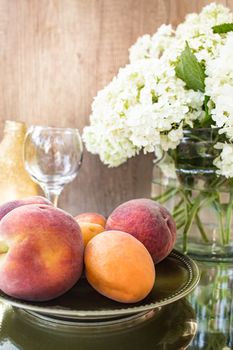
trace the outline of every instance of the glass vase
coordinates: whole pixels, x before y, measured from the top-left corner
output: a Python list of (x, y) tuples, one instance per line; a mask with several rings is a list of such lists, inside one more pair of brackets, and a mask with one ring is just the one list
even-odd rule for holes
[(214, 146), (220, 139), (217, 129), (194, 129), (184, 131), (184, 136), (178, 147), (170, 152), (165, 154), (159, 161), (156, 161), (153, 174), (152, 198), (168, 208), (172, 214), (176, 222), (177, 228), (177, 236), (176, 249), (188, 254), (197, 259), (211, 261), (227, 261), (231, 262), (233, 258), (233, 222), (232, 217), (233, 213), (233, 179), (228, 179), (218, 175), (213, 162), (220, 152)]

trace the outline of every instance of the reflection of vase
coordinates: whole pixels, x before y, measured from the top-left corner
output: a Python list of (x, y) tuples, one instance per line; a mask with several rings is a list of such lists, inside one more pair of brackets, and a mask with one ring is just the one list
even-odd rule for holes
[(233, 266), (228, 266), (224, 264), (212, 265), (205, 265), (200, 265), (201, 275), (201, 279), (199, 285), (190, 296), (189, 300), (196, 312), (198, 323), (198, 331), (189, 350), (222, 350), (233, 349)]
[(233, 200), (233, 180), (218, 176), (213, 161), (218, 155), (219, 151), (214, 148), (216, 141), (219, 136), (216, 129), (195, 129), (191, 131), (185, 131), (184, 136), (179, 146), (156, 163), (153, 176), (152, 197), (159, 201), (169, 209), (173, 215), (176, 221), (178, 231), (178, 235), (176, 248), (197, 258), (208, 260), (232, 261), (233, 255), (233, 228), (232, 224)]
[(12, 200), (18, 199), (39, 194), (39, 189), (38, 185), (33, 182), (26, 171), (24, 167), (23, 158), (23, 147), (24, 139), (26, 131), (26, 125), (23, 123), (11, 121), (6, 121), (4, 131), (4, 136), (2, 141), (0, 144), (0, 204)]

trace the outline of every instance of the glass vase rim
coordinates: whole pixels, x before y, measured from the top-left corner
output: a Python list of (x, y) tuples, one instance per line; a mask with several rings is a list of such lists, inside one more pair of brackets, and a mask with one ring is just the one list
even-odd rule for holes
[(222, 128), (218, 127), (205, 127), (203, 128), (199, 127), (197, 128), (183, 129), (183, 134), (191, 134), (193, 132), (205, 132), (214, 131), (218, 131)]

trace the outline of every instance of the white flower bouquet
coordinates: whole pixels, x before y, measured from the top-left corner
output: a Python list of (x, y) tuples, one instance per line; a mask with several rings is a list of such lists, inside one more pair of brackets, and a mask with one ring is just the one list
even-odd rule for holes
[[(173, 214), (176, 218), (178, 227), (183, 229), (184, 250), (187, 251), (187, 235), (195, 220), (204, 243), (209, 243), (208, 234), (202, 224), (200, 208), (208, 202), (214, 208), (219, 219), (221, 244), (229, 246), (231, 239), (231, 213), (233, 209), (233, 193), (230, 194), (229, 204), (222, 206), (218, 191), (222, 183), (233, 178), (233, 13), (222, 5), (212, 3), (202, 9), (200, 13), (189, 14), (184, 21), (174, 29), (169, 25), (162, 25), (154, 35), (143, 35), (129, 50), (130, 63), (123, 68), (103, 90), (99, 91), (92, 105), (92, 113), (90, 117), (90, 125), (84, 128), (83, 137), (87, 150), (100, 156), (102, 163), (114, 168), (140, 152), (155, 152), (158, 159), (165, 155), (171, 157), (163, 165), (165, 172), (172, 171), (172, 161), (176, 168), (181, 158), (188, 163), (189, 154), (182, 158), (178, 154), (188, 152), (183, 145), (188, 133), (191, 134), (191, 145), (195, 138), (202, 142), (202, 136), (213, 130), (210, 147), (200, 158), (203, 166), (207, 165), (214, 170), (215, 177), (207, 180), (211, 189), (193, 196), (192, 190), (183, 188), (187, 178), (179, 177), (181, 186), (171, 187), (162, 196), (155, 198), (165, 203), (175, 191), (182, 196), (174, 208)], [(229, 257), (233, 255), (233, 249), (231, 245)], [(204, 138), (204, 144), (208, 144), (208, 139)]]
[(118, 75), (102, 90), (98, 94), (93, 102), (90, 123), (84, 130), (83, 136), (87, 149), (94, 154), (99, 154), (101, 160), (106, 164), (112, 167), (122, 164), (129, 158), (134, 156), (142, 150), (146, 153), (154, 151), (158, 155), (163, 151), (176, 148), (183, 136), (184, 129), (210, 127), (219, 128), (219, 134), (224, 134), (226, 140), (215, 145), (220, 151), (214, 163), (219, 173), (227, 177), (233, 177), (233, 159), (233, 13), (224, 6), (213, 3), (203, 8), (200, 14), (189, 14), (184, 21), (174, 29), (169, 25), (162, 25), (153, 36), (143, 35), (130, 49), (130, 63), (119, 71)]

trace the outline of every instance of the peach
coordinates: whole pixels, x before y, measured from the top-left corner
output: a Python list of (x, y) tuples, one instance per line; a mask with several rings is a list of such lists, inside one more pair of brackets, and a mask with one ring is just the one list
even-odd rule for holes
[(0, 222), (0, 289), (5, 293), (13, 297), (33, 301), (45, 301), (58, 297), (67, 291), (77, 282), (81, 275), (83, 266), (83, 253), (84, 249), (82, 237), (79, 226), (72, 216), (64, 211), (49, 205), (31, 204), (33, 205), (24, 205), (11, 210)]
[(78, 223), (83, 222), (87, 222), (100, 225), (104, 227), (105, 227), (106, 223), (106, 219), (103, 215), (93, 212), (85, 212), (87, 213), (82, 213), (76, 216), (75, 215), (75, 219)]
[(84, 247), (86, 247), (87, 243), (96, 235), (104, 231), (105, 230), (104, 227), (98, 224), (88, 222), (84, 222), (80, 221), (79, 224), (83, 238), (84, 243)]
[(127, 233), (119, 231), (106, 231), (97, 235), (87, 244), (84, 255), (86, 277), (91, 286), (103, 295), (118, 302), (127, 303), (135, 303), (145, 298), (153, 288), (155, 279), (155, 270), (152, 258), (144, 245), (131, 235)]
[(135, 199), (126, 202), (117, 207), (111, 214), (107, 220), (106, 226), (106, 230), (117, 230), (124, 231), (132, 235), (144, 244), (152, 256), (154, 263), (157, 263), (164, 259), (172, 250), (176, 239), (176, 225), (173, 218), (166, 208), (152, 200), (148, 199)]
[(14, 209), (21, 206), (31, 204), (41, 204), (52, 205), (52, 203), (44, 197), (40, 196), (30, 196), (32, 197), (27, 197), (23, 199), (10, 201), (5, 203), (0, 206), (0, 220), (9, 212)]

